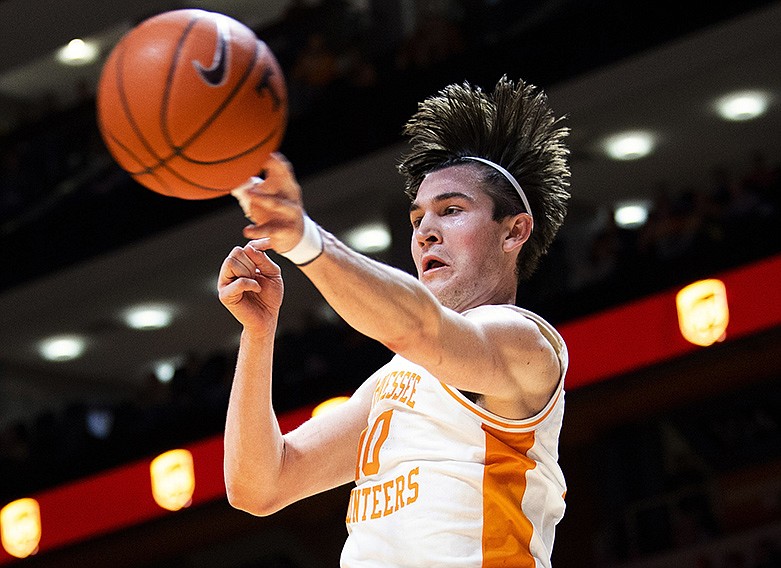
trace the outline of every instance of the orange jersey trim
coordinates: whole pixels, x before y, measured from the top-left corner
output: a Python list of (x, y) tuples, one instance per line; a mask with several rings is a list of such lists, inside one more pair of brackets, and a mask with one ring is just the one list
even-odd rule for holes
[(538, 415), (529, 419), (521, 420), (515, 420), (503, 419), (482, 409), (464, 397), (455, 389), (441, 382), (440, 383), (444, 390), (453, 398), (465, 408), (480, 418), (483, 422), (497, 427), (511, 430), (532, 428), (538, 425), (548, 417), (555, 407), (558, 400), (563, 390), (560, 381), (559, 386), (551, 400), (544, 410)]

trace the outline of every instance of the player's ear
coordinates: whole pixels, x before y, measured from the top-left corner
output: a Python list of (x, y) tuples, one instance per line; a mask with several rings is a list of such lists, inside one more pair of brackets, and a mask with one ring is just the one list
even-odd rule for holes
[(511, 252), (521, 247), (530, 237), (533, 226), (533, 218), (527, 213), (520, 213), (507, 219), (507, 233), (503, 245), (504, 252)]

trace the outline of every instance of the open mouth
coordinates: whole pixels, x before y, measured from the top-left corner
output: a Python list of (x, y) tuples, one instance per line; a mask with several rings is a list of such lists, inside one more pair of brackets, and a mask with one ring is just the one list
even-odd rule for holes
[(429, 258), (424, 261), (423, 268), (424, 273), (440, 268), (447, 266), (445, 263), (438, 259), (434, 258)]

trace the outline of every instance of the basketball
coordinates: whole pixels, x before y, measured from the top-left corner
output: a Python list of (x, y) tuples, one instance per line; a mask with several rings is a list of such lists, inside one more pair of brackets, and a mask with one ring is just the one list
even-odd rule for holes
[(109, 55), (101, 71), (96, 96), (98, 126), (105, 144), (115, 161), (140, 184), (158, 193), (184, 199), (208, 199), (224, 195), (258, 173), (267, 156), (279, 148), (287, 123), (287, 96), (285, 80), (278, 63), (270, 49), (245, 25), (225, 15), (196, 9), (182, 9), (162, 13), (145, 20), (125, 34)]

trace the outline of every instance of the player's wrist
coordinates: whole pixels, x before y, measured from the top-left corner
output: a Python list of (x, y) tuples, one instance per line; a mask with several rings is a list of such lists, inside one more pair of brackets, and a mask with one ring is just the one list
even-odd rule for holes
[(285, 252), (279, 254), (299, 266), (303, 266), (309, 264), (320, 256), (323, 252), (324, 248), (324, 244), (321, 232), (317, 224), (308, 216), (304, 214), (304, 230), (300, 241), (291, 249)]

